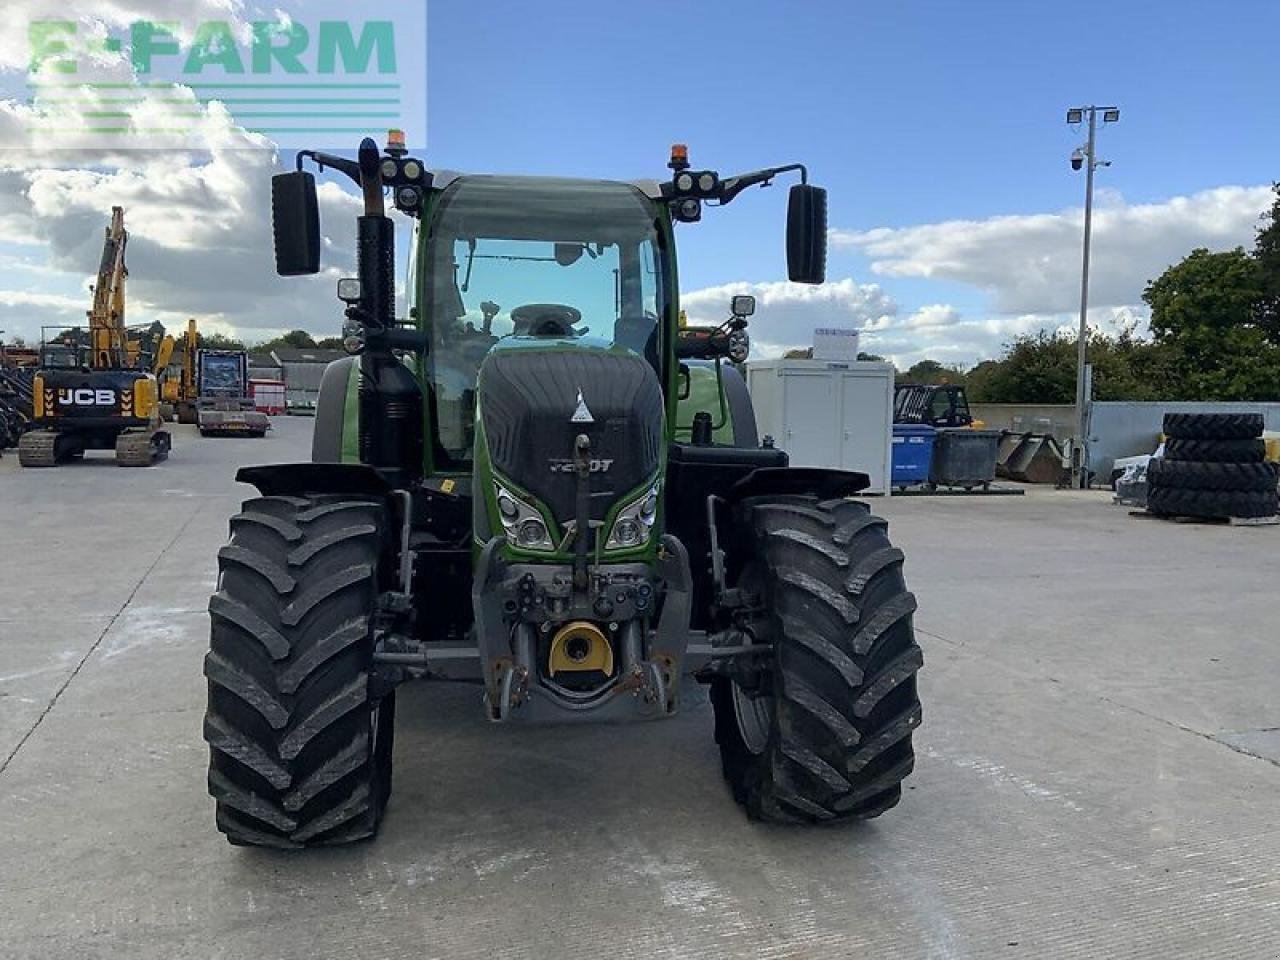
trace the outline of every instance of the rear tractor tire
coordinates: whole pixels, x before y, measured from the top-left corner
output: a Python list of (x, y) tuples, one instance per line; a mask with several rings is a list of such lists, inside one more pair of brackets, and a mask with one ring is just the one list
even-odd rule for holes
[(1179, 461), (1158, 458), (1150, 461), (1147, 474), (1149, 483), (1154, 486), (1220, 492), (1275, 491), (1280, 480), (1280, 464), (1268, 462), (1248, 463)]
[(811, 822), (875, 817), (899, 802), (902, 781), (913, 769), (912, 731), (922, 722), (915, 677), (924, 660), (911, 626), (917, 600), (906, 589), (902, 573), (903, 553), (888, 542), (886, 522), (870, 513), (867, 505), (849, 500), (818, 501), (810, 496), (746, 501), (740, 519), (751, 528), (754, 552), (737, 585), (759, 597), (759, 611), (753, 620), (754, 641), (774, 647), (755, 674), (715, 677), (711, 691), (724, 773), (737, 800), (754, 820)]
[(1203, 440), (1194, 439), (1180, 440), (1175, 438), (1167, 440), (1165, 444), (1165, 459), (1177, 462), (1218, 463), (1261, 463), (1265, 461), (1266, 453), (1266, 443), (1261, 439)]
[(340, 496), (270, 497), (249, 500), (231, 521), (231, 542), (220, 551), (218, 589), (210, 600), (211, 644), (204, 667), (209, 689), (203, 736), (210, 745), (209, 790), (217, 802), (216, 824), (233, 844), (288, 848), (343, 843), (375, 835), (390, 792), (395, 693), (371, 686), (374, 619), (381, 569), (385, 569), (386, 510), (379, 502)]
[(1264, 429), (1264, 416), (1256, 413), (1165, 413), (1163, 420), (1163, 430), (1167, 437), (1182, 440), (1246, 440), (1260, 437)]

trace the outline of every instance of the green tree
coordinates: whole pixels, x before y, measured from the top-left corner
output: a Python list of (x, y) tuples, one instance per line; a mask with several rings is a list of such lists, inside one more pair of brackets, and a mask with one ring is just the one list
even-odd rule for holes
[(310, 334), (302, 330), (292, 330), (280, 336), (258, 344), (255, 349), (264, 352), (280, 348), (305, 349), (317, 349), (317, 344)]
[(1186, 399), (1219, 400), (1280, 400), (1280, 343), (1266, 326), (1267, 275), (1259, 258), (1241, 248), (1216, 254), (1200, 247), (1148, 284), (1143, 297), (1151, 309), (1151, 328), (1158, 344), (1169, 352), (1169, 361)]
[(999, 372), (1001, 365), (1000, 361), (994, 360), (984, 360), (966, 372), (965, 383), (967, 397), (972, 402), (1002, 402), (993, 395), (991, 379)]
[(1280, 181), (1272, 185), (1275, 198), (1271, 208), (1263, 217), (1256, 241), (1254, 255), (1259, 267), (1263, 292), (1258, 308), (1257, 323), (1273, 341), (1280, 343)]
[[(1068, 334), (1042, 331), (1038, 334), (1019, 337), (1006, 346), (1001, 360), (982, 362), (969, 371), (966, 378), (966, 391), (972, 402), (1074, 404), (1076, 379), (1076, 339)], [(1090, 333), (1088, 356), (1093, 369), (1093, 396), (1100, 400), (1156, 400), (1177, 398), (1176, 384), (1171, 372), (1170, 351), (1160, 345), (1138, 338), (1129, 330), (1110, 338), (1099, 332)]]
[(950, 367), (931, 359), (922, 359), (897, 375), (898, 382), (916, 384), (933, 384), (950, 383), (963, 384), (965, 380), (965, 373), (960, 367)]
[(328, 337), (323, 338), (316, 342), (315, 346), (319, 349), (323, 349), (336, 350), (343, 349), (343, 340), (339, 337)]
[[(204, 349), (233, 351), (246, 349), (244, 342), (239, 339), (216, 333), (197, 333), (197, 346)], [(185, 342), (185, 333), (177, 339), (179, 352)]]
[(1200, 247), (1147, 285), (1142, 297), (1152, 310), (1150, 325), (1156, 339), (1177, 339), (1201, 331), (1221, 331), (1254, 325), (1256, 307), (1264, 292), (1262, 273), (1256, 259), (1242, 248), (1216, 254)]
[(983, 378), (983, 399), (989, 402), (1016, 403), (1070, 403), (1074, 401), (1075, 379), (1075, 342), (1061, 334), (1042, 331), (1035, 335), (1021, 336), (1006, 346), (1004, 355), (997, 365), (986, 369)]

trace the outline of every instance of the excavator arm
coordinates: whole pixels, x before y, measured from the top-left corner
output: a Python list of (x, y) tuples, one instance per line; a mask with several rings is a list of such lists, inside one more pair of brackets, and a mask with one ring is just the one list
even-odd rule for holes
[(96, 369), (120, 369), (130, 366), (127, 332), (125, 328), (125, 282), (127, 275), (125, 252), (128, 236), (124, 226), (124, 212), (122, 207), (115, 206), (106, 233), (97, 279), (93, 289), (93, 303), (88, 315), (91, 343), (91, 368)]
[(197, 396), (196, 375), (196, 362), (198, 350), (198, 338), (197, 323), (195, 318), (189, 318), (184, 343), (182, 361), (181, 388), (182, 400), (194, 403)]

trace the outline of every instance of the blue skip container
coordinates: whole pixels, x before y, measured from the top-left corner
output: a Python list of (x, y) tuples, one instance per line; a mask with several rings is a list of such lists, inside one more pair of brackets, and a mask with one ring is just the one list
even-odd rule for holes
[(936, 430), (932, 425), (895, 424), (893, 428), (892, 445), (892, 485), (899, 489), (929, 481)]

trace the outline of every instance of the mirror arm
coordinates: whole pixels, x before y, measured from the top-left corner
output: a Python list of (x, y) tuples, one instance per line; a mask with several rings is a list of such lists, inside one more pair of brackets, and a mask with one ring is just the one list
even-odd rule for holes
[(321, 152), (309, 150), (298, 151), (295, 161), (297, 171), (302, 171), (304, 158), (311, 158), (317, 165), (318, 169), (322, 172), (326, 167), (330, 167), (343, 173), (359, 186), (361, 179), (359, 164), (355, 161)]
[(808, 183), (806, 165), (795, 163), (756, 171), (727, 178), (721, 182), (717, 198), (722, 205), (730, 202), (740, 193), (747, 188), (758, 185), (767, 185), (778, 175), (792, 171), (799, 171), (802, 185)]

